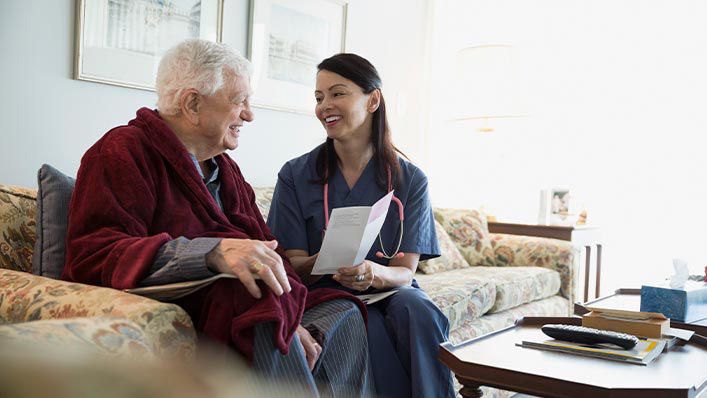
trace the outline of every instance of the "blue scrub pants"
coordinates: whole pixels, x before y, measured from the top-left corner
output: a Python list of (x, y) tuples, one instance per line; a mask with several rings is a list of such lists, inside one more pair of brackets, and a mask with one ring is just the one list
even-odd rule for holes
[(439, 345), (448, 339), (449, 321), (423, 290), (412, 286), (402, 286), (396, 294), (378, 303), (368, 306), (368, 333), (369, 353), (377, 394), (381, 397), (455, 397), (451, 371), (438, 360)]

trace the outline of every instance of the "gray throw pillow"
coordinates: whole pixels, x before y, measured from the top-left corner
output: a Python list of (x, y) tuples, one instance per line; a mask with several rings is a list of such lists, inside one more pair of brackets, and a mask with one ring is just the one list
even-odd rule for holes
[(63, 271), (65, 263), (66, 247), (65, 248), (68, 222), (69, 205), (75, 183), (75, 179), (67, 176), (50, 165), (44, 164), (38, 171), (38, 182), (36, 228), (37, 235), (32, 262), (32, 270), (33, 274), (59, 279)]

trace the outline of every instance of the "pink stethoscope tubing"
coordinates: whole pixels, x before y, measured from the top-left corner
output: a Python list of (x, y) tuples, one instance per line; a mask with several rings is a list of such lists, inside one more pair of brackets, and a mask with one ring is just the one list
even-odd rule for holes
[[(395, 251), (390, 255), (388, 255), (383, 245), (380, 231), (378, 235), (379, 243), (382, 251), (375, 252), (377, 257), (391, 259), (405, 256), (403, 252), (399, 252), (403, 235), (404, 210), (402, 202), (393, 194), (392, 199), (398, 206), (400, 223), (400, 233)], [(325, 233), (328, 226), (329, 219), (328, 202), (328, 183), (325, 183), (323, 189), (323, 203), (325, 222), (325, 227), (322, 233)], [(388, 193), (392, 192), (392, 183), (390, 166), (387, 168), (388, 180)]]

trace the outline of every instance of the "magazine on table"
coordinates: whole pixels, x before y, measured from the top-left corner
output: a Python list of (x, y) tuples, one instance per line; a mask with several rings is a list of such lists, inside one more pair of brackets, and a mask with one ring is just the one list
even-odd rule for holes
[(633, 349), (625, 350), (609, 344), (598, 344), (592, 345), (569, 342), (553, 339), (538, 341), (524, 341), (515, 345), (522, 347), (543, 350), (559, 352), (605, 359), (642, 365), (646, 365), (653, 361), (663, 350), (668, 342), (668, 339), (641, 339)]

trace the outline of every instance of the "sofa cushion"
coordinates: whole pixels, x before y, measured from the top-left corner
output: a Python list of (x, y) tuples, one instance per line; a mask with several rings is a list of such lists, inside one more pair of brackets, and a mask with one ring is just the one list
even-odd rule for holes
[(489, 313), (498, 312), (524, 304), (552, 296), (557, 295), (560, 289), (560, 276), (558, 272), (547, 268), (537, 267), (472, 267), (475, 277), (487, 280), (495, 285), (496, 295), (493, 306), (489, 309)]
[(415, 278), (419, 284), (447, 317), (450, 323), (450, 330), (455, 328), (464, 321), (480, 317), (493, 307), (496, 296), (496, 286), (490, 279), (478, 275), (475, 271), (478, 267), (470, 267), (427, 275), (418, 273)]
[(469, 265), (457, 248), (443, 227), (435, 220), (436, 235), (438, 240), (441, 253), (440, 257), (435, 258), (420, 262), (418, 266), (419, 270), (427, 274), (431, 274), (443, 271), (465, 268), (469, 268)]
[(487, 222), (485, 216), (476, 210), (435, 208), (434, 213), (435, 219), (441, 224), (466, 260), (470, 266), (491, 266), (495, 265), (494, 258), (494, 254), (489, 235)]
[(516, 320), (528, 316), (546, 316), (550, 317), (569, 316), (569, 310), (570, 304), (567, 299), (557, 295), (551, 297), (525, 304), (493, 314), (487, 314), (479, 318), (467, 320), (462, 323), (455, 329), (450, 329), (449, 340), (452, 344), (457, 344), (482, 335), (513, 325)]
[(556, 295), (559, 291), (560, 285), (559, 274), (555, 271), (545, 268), (535, 267), (494, 267), (475, 266), (466, 268), (427, 275), (418, 273), (415, 277), (419, 284), (448, 318), (451, 330), (468, 320), (478, 318), (485, 314), (499, 312), (524, 304)]
[(253, 188), (255, 195), (255, 200), (259, 210), (265, 220), (267, 221), (267, 218), (271, 204), (274, 190), (271, 186), (266, 188)]
[(35, 222), (36, 204), (36, 191), (30, 189), (4, 185), (0, 185), (0, 268), (21, 271), (30, 272), (32, 268), (32, 255), (36, 237)]
[(32, 273), (56, 279), (60, 278), (64, 268), (66, 252), (66, 238), (68, 223), (69, 205), (75, 183), (75, 179), (67, 176), (50, 165), (43, 164), (38, 172), (38, 184), (36, 226), (37, 235), (32, 262)]

